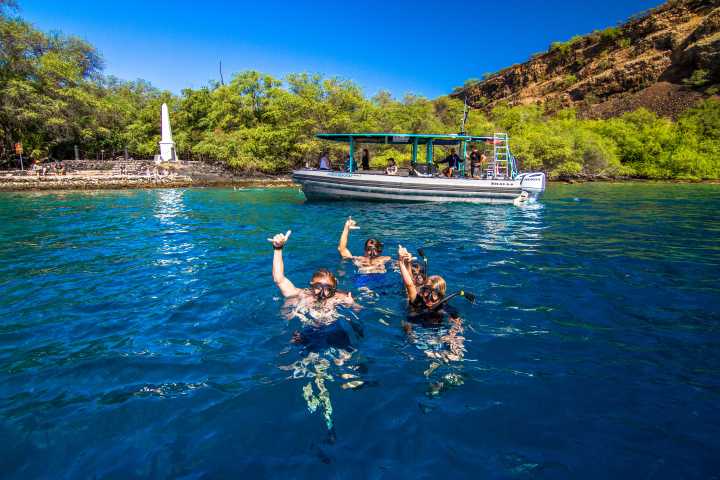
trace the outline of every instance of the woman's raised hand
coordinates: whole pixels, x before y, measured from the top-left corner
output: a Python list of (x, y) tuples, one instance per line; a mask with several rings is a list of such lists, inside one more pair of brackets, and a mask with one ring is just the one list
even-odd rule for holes
[(280, 233), (275, 235), (273, 238), (268, 238), (267, 240), (272, 243), (274, 248), (278, 249), (283, 247), (288, 240), (291, 234), (291, 230), (289, 230), (284, 234)]
[(357, 224), (355, 220), (354, 220), (349, 216), (347, 220), (346, 219), (345, 227), (349, 229), (358, 229), (361, 227), (357, 226)]
[(398, 256), (399, 260), (405, 263), (409, 263), (412, 259), (412, 255), (410, 254), (406, 248), (399, 244), (398, 249)]

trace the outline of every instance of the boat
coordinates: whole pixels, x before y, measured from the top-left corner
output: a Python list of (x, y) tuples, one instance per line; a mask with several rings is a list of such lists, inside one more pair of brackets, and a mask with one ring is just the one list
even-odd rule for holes
[[(545, 189), (546, 181), (545, 174), (541, 172), (519, 173), (515, 159), (510, 151), (508, 135), (504, 133), (495, 133), (491, 136), (478, 136), (462, 134), (363, 133), (318, 133), (316, 138), (328, 141), (349, 143), (349, 159), (354, 159), (356, 145), (363, 144), (405, 145), (412, 147), (411, 167), (401, 174), (391, 175), (377, 171), (356, 171), (355, 161), (347, 162), (346, 171), (337, 171), (306, 168), (292, 171), (292, 179), (301, 186), (307, 201), (346, 200), (393, 202), (458, 202), (481, 203), (513, 203), (525, 191), (530, 201), (537, 200)], [(457, 146), (460, 150), (462, 162), (457, 177), (448, 178), (437, 173), (433, 163), (434, 146)], [(493, 149), (487, 167), (479, 179), (467, 175), (464, 166), (469, 163), (467, 144), (482, 144)], [(425, 149), (425, 164), (418, 163), (418, 151), (422, 145)]]

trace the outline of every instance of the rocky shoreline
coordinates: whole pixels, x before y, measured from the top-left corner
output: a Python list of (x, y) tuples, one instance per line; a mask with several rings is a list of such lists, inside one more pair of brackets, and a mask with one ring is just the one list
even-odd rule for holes
[(274, 178), (258, 177), (215, 179), (195, 179), (185, 176), (151, 178), (140, 176), (108, 177), (99, 177), (83, 175), (67, 175), (69, 176), (45, 177), (0, 177), (0, 191), (33, 191), (56, 190), (87, 190), (110, 189), (148, 189), (161, 188), (204, 187), (286, 187), (294, 185), (290, 177), (278, 177)]
[(59, 174), (53, 171), (41, 176), (38, 171), (12, 171), (0, 172), (0, 191), (92, 190), (107, 189), (142, 189), (196, 187), (285, 187), (294, 185), (289, 175), (277, 175), (239, 174), (220, 165), (206, 164), (199, 162), (179, 162), (170, 169), (156, 168), (152, 161), (104, 161), (78, 160), (62, 162), (65, 173)]

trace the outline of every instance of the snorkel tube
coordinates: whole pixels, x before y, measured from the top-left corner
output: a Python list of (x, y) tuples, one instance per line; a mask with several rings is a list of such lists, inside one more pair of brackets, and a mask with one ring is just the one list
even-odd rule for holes
[(424, 249), (421, 247), (422, 248), (418, 248), (417, 252), (418, 254), (422, 259), (424, 263), (425, 267), (425, 273), (427, 276), (428, 268), (428, 260), (426, 256), (425, 255)]
[(453, 298), (460, 296), (464, 298), (472, 304), (475, 304), (476, 297), (473, 293), (461, 290), (446, 296), (443, 300), (439, 301), (437, 305), (432, 308), (435, 309), (443, 305)]

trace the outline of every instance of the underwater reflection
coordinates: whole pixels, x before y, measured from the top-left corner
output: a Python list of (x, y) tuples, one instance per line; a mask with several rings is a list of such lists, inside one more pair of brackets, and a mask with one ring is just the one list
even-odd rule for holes
[(285, 313), (289, 321), (296, 319), (300, 321), (300, 330), (294, 331), (291, 341), (296, 347), (301, 358), (291, 364), (279, 366), (281, 370), (290, 371), (292, 379), (310, 379), (302, 388), (302, 395), (311, 414), (320, 411), (323, 417), (328, 431), (334, 434), (333, 407), (327, 382), (334, 382), (336, 377), (344, 381), (340, 387), (344, 389), (357, 389), (366, 384), (360, 375), (367, 370), (365, 366), (352, 363), (353, 356), (358, 350), (353, 346), (363, 334), (361, 326), (357, 323), (357, 319), (335, 310), (319, 317), (314, 316), (312, 310), (302, 306), (296, 306)]
[(155, 259), (154, 265), (164, 267), (180, 267), (183, 274), (196, 273), (196, 265), (198, 258), (188, 254), (195, 248), (195, 244), (189, 240), (193, 238), (189, 225), (190, 217), (184, 201), (185, 191), (179, 189), (155, 190), (153, 210), (153, 217), (157, 220), (159, 228), (159, 242), (157, 249), (159, 257)]
[(463, 385), (464, 381), (462, 373), (462, 364), (466, 353), (464, 332), (465, 328), (463, 319), (456, 315), (450, 315), (445, 322), (426, 322), (418, 324), (406, 320), (403, 324), (403, 329), (406, 334), (408, 342), (424, 354), (425, 358), (429, 360), (429, 365), (423, 372), (425, 377), (429, 382), (427, 394), (432, 397), (438, 395), (449, 387)]

